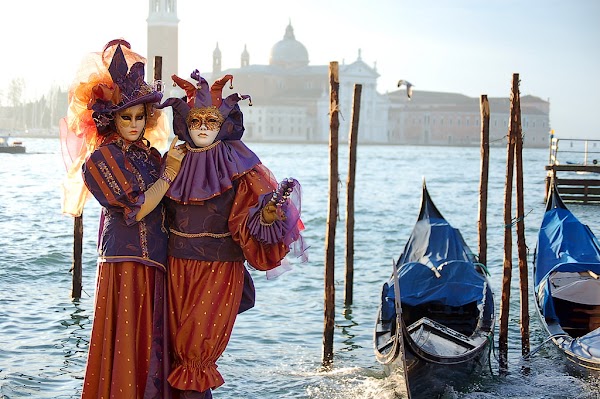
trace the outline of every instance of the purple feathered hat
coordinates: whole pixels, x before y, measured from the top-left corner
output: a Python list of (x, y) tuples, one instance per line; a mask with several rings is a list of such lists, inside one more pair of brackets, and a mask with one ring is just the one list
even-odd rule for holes
[[(170, 98), (156, 108), (163, 108), (171, 105), (173, 109), (173, 123), (175, 134), (182, 140), (195, 147), (190, 135), (186, 121), (187, 116), (192, 108), (203, 108), (213, 106), (217, 108), (223, 117), (224, 121), (215, 140), (240, 140), (244, 132), (243, 115), (237, 102), (248, 99), (250, 107), (252, 104), (250, 95), (231, 94), (226, 98), (222, 99), (222, 89), (228, 81), (233, 82), (233, 75), (227, 75), (214, 82), (211, 87), (196, 68), (189, 76), (198, 82), (194, 84), (181, 78), (176, 75), (172, 75), (173, 82), (187, 93), (185, 98)], [(230, 82), (230, 89), (234, 88)]]
[[(92, 89), (92, 97), (87, 107), (94, 111), (92, 116), (99, 130), (108, 126), (114, 117), (114, 113), (136, 105), (148, 103), (159, 103), (162, 98), (162, 94), (144, 81), (144, 62), (136, 61), (129, 67), (126, 57), (121, 46), (125, 46), (129, 51), (130, 45), (124, 40), (118, 39), (108, 43), (104, 49), (105, 53), (109, 47), (117, 45), (108, 69), (114, 85), (99, 84)], [(128, 57), (130, 61), (140, 57), (131, 51), (133, 55)]]

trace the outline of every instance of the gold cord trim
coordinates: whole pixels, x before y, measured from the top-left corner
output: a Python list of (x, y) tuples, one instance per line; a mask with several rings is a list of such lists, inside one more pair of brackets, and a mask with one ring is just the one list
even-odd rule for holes
[(220, 140), (214, 142), (208, 146), (204, 147), (196, 148), (189, 147), (191, 146), (186, 142), (186, 148), (191, 152), (203, 152), (215, 147), (216, 146), (222, 141)]
[(232, 235), (231, 232), (223, 233), (212, 233), (208, 232), (198, 233), (191, 234), (193, 233), (186, 233), (178, 231), (172, 228), (169, 228), (170, 232), (176, 235), (187, 238), (198, 238), (202, 237), (221, 238), (227, 237)]

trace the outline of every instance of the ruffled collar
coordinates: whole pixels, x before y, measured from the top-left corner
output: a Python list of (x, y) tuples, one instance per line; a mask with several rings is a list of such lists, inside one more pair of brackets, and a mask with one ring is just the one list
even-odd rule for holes
[(261, 161), (241, 140), (226, 140), (224, 141), (217, 141), (207, 147), (195, 148), (186, 144), (188, 151), (183, 160), (180, 171), (165, 195), (178, 203), (186, 204), (204, 201), (219, 195), (232, 187), (235, 180), (249, 171)]

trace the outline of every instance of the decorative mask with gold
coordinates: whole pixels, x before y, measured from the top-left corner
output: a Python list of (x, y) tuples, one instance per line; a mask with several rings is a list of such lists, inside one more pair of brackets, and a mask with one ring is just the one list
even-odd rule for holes
[(174, 114), (173, 124), (176, 135), (193, 147), (204, 147), (222, 140), (239, 140), (244, 131), (242, 114), (238, 104), (240, 100), (248, 99), (250, 107), (252, 104), (250, 96), (236, 93), (230, 95), (222, 99), (222, 91), (226, 83), (230, 81), (230, 89), (233, 89), (233, 75), (226, 75), (211, 85), (200, 75), (198, 70), (194, 70), (190, 76), (198, 82), (194, 84), (175, 75), (171, 75), (175, 85), (185, 90), (186, 98), (171, 98), (158, 107), (172, 106)]

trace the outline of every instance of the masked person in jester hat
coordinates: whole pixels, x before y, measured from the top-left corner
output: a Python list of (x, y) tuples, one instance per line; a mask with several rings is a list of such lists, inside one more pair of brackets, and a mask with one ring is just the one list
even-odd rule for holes
[(181, 398), (212, 398), (211, 390), (225, 383), (215, 364), (227, 346), (237, 314), (254, 306), (254, 286), (245, 264), (256, 270), (267, 272), (267, 278), (285, 272), (286, 265), (281, 263), (290, 251), (306, 261), (306, 248), (300, 232), (304, 229), (300, 216), (301, 187), (298, 181), (289, 177), (278, 184), (271, 172), (241, 140), (244, 131), (243, 116), (238, 101), (248, 99), (248, 95), (232, 94), (222, 99), (222, 88), (234, 77), (227, 75), (210, 86), (196, 69), (191, 75), (196, 84), (172, 75), (174, 82), (186, 92), (186, 97), (169, 99), (159, 107), (171, 106), (173, 110), (173, 129), (178, 138), (184, 142), (187, 152), (180, 171), (165, 195), (170, 224), (168, 252), (169, 327), (174, 360), (167, 380)]

